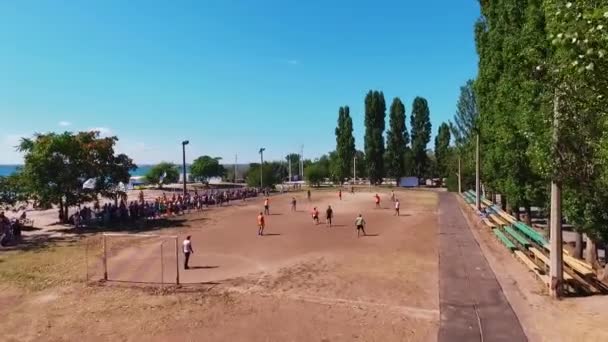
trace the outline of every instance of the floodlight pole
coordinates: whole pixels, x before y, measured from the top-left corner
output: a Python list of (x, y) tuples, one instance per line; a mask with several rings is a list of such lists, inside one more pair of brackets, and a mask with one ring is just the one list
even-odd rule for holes
[(183, 158), (183, 194), (185, 198), (187, 192), (186, 177), (186, 163), (185, 146), (189, 144), (189, 142), (190, 141), (186, 140), (182, 142)]
[(478, 130), (476, 137), (476, 191), (476, 206), (477, 210), (481, 211), (480, 192), (480, 139), (480, 135)]
[[(550, 220), (550, 280), (550, 295), (554, 298), (560, 298), (563, 294), (563, 265), (562, 226), (561, 203), (561, 184), (554, 175), (551, 184), (551, 197)], [(559, 95), (556, 90), (554, 101), (553, 134), (553, 140), (554, 148), (559, 148), (559, 120), (560, 112)]]
[(262, 147), (259, 151), (261, 160), (260, 169), (260, 189), (263, 189), (263, 153), (265, 150), (266, 149)]

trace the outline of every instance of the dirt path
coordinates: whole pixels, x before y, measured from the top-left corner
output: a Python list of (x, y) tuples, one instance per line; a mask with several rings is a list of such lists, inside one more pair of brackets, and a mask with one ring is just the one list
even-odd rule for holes
[(466, 341), (502, 341), (509, 342), (528, 341), (517, 317), (506, 299), (496, 278), (471, 232), (459, 208), (459, 204), (453, 194), (444, 193), (440, 195), (439, 226), (440, 233), (439, 246), (439, 277), (441, 322), (439, 332), (439, 342)]

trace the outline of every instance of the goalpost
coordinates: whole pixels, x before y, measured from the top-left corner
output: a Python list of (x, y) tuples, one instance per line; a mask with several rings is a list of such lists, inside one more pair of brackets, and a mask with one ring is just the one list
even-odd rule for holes
[[(172, 235), (146, 234), (108, 233), (102, 233), (101, 254), (103, 281), (110, 281), (155, 284), (168, 284), (180, 284), (179, 269), (179, 251), (178, 236)], [(87, 277), (89, 272), (87, 268)]]

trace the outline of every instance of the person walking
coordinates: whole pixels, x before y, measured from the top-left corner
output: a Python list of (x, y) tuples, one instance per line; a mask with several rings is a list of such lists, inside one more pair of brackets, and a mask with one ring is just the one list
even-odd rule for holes
[(357, 231), (358, 238), (360, 236), (360, 232), (362, 231), (364, 236), (366, 236), (365, 227), (366, 223), (361, 214), (359, 214), (355, 221), (355, 224)]
[(265, 220), (264, 216), (262, 212), (261, 211), (257, 217), (258, 229), (258, 235), (263, 237), (265, 225)]
[(264, 214), (266, 215), (270, 215), (269, 208), (269, 198), (266, 198), (264, 202)]
[(326, 210), (326, 222), (329, 227), (331, 227), (332, 226), (333, 210), (329, 204), (328, 207)]
[(338, 193), (339, 200), (342, 200), (342, 190), (340, 189)]
[(312, 211), (312, 218), (315, 225), (318, 225), (319, 221), (319, 212), (315, 206)]
[(297, 212), (296, 207), (296, 198), (294, 197), (292, 197), (291, 202), (291, 211), (295, 212), (296, 210)]
[(191, 236), (187, 236), (185, 240), (183, 242), (184, 264), (184, 269), (189, 269), (189, 264), (188, 266), (190, 255), (194, 253), (192, 246), (191, 240)]
[(311, 191), (309, 190), (307, 190), (307, 198), (309, 202), (311, 199)]
[(393, 215), (397, 216), (400, 216), (400, 204), (399, 199), (395, 199), (395, 204), (394, 202), (395, 208), (395, 214)]
[(391, 201), (394, 202), (395, 202), (395, 198), (396, 199), (394, 190), (391, 190)]
[(380, 208), (380, 197), (377, 193), (374, 197), (375, 199), (375, 205), (377, 209)]

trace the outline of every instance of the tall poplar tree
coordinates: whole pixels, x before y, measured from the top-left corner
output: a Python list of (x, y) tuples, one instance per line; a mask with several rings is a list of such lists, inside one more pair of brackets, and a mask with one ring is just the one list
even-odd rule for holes
[(401, 100), (398, 97), (394, 98), (390, 108), (389, 121), (389, 129), (387, 133), (387, 166), (387, 174), (390, 176), (395, 178), (397, 185), (399, 182), (399, 178), (403, 176), (405, 171), (405, 157), (408, 149), (407, 145), (409, 142), (409, 135), (406, 126), (406, 120), (405, 107)]
[(368, 176), (372, 184), (380, 184), (384, 175), (384, 154), (385, 148), (383, 134), (385, 127), (386, 106), (383, 92), (370, 90), (365, 97), (365, 139), (364, 137), (366, 163), (368, 172)]
[(421, 97), (416, 97), (413, 102), (411, 120), (411, 132), (413, 165), (413, 171), (417, 177), (423, 177), (428, 168), (428, 157), (426, 152), (427, 146), (430, 141), (432, 128), (430, 120), (430, 112), (427, 100)]
[(439, 127), (437, 136), (435, 138), (435, 148), (434, 153), (436, 161), (436, 166), (437, 176), (443, 178), (448, 176), (448, 167), (450, 160), (450, 149), (449, 145), (451, 136), (450, 135), (450, 129), (447, 123), (443, 122)]
[(337, 153), (336, 163), (334, 170), (341, 185), (346, 177), (352, 174), (353, 159), (355, 155), (355, 140), (353, 134), (353, 128), (352, 119), (350, 116), (350, 111), (348, 106), (338, 108), (339, 110), (338, 123), (335, 131), (336, 137), (336, 155)]

